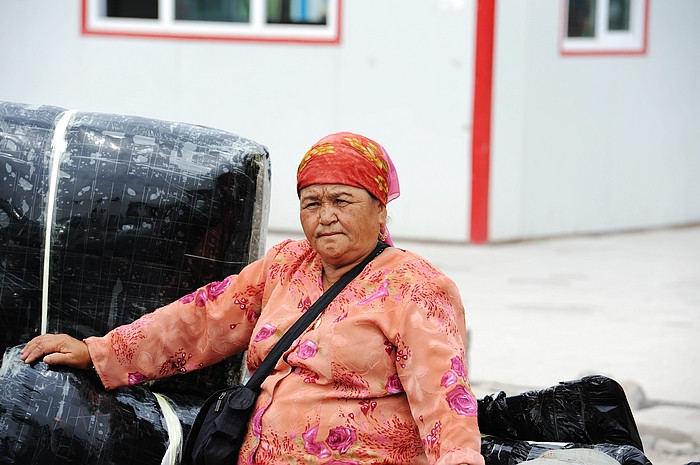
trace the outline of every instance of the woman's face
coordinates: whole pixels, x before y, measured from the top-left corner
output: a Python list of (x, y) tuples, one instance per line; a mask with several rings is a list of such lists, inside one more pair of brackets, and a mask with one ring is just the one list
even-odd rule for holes
[(380, 226), (386, 223), (386, 208), (378, 201), (372, 198), (366, 190), (356, 187), (338, 184), (317, 184), (303, 188), (300, 192), (300, 217), (303, 230), (307, 239), (325, 263), (339, 267), (359, 262), (372, 251), (376, 244)]

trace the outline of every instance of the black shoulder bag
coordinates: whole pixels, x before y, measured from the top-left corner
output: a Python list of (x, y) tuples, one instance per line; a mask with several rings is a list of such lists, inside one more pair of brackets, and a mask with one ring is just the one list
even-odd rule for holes
[(291, 344), (317, 317), (348, 283), (358, 276), (365, 266), (387, 247), (386, 243), (378, 242), (373, 252), (360, 263), (345, 274), (325, 292), (319, 298), (294, 324), (280, 339), (245, 385), (239, 385), (217, 391), (205, 401), (196, 417), (185, 443), (182, 460), (182, 465), (215, 465), (236, 463), (238, 454), (262, 383)]

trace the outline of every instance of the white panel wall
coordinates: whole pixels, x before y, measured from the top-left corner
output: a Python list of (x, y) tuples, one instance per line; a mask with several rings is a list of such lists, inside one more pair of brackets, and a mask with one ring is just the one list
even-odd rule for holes
[[(273, 180), (270, 230), (300, 232), (294, 183), (296, 165), (306, 149), (322, 135), (339, 130), (353, 130), (377, 139), (387, 147), (399, 170), (403, 196), (390, 205), (390, 227), (395, 238), (453, 241), (468, 241), (470, 193), (470, 149), (476, 0), (344, 0), (341, 45), (313, 45), (196, 41), (81, 36), (79, 2), (71, 0), (0, 0), (0, 65), (0, 100), (54, 105), (83, 110), (131, 114), (201, 124), (235, 132), (267, 145), (272, 155)], [(501, 0), (497, 3), (489, 238), (494, 241), (577, 233), (602, 232), (700, 222), (700, 85), (700, 34), (694, 22), (700, 15), (700, 2), (693, 0), (651, 1), (648, 53), (644, 56), (562, 57), (557, 48), (561, 1)]]
[(648, 54), (641, 56), (608, 56), (562, 57), (558, 50), (558, 29), (562, 15), (558, 2), (503, 0), (498, 3), (497, 50), (495, 58), (490, 232), (492, 241), (576, 233), (603, 232), (700, 222), (700, 123), (700, 34), (696, 24), (700, 14), (700, 2), (692, 0), (651, 1)]
[(390, 227), (395, 238), (467, 241), (469, 213), (469, 150), (470, 146), (475, 0), (347, 0), (343, 2), (342, 43), (338, 46), (196, 41), (81, 36), (79, 2), (74, 0), (0, 0), (0, 64), (0, 100), (60, 106), (82, 110), (129, 114), (201, 124), (234, 132), (269, 146), (273, 170), (270, 230), (299, 231), (295, 179), (296, 165), (309, 146), (326, 133), (342, 130), (360, 131), (384, 144), (399, 170), (403, 196), (389, 206)]

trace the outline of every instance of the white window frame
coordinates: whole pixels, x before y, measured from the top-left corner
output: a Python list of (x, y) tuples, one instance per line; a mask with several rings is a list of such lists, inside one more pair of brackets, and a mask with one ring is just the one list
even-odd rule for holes
[(342, 0), (328, 0), (327, 25), (286, 24), (270, 24), (266, 22), (265, 0), (250, 0), (250, 21), (247, 23), (175, 20), (175, 0), (158, 0), (159, 12), (159, 19), (121, 18), (106, 17), (106, 0), (82, 0), (82, 34), (89, 35), (124, 36), (181, 39), (227, 40), (236, 41), (271, 42), (322, 43), (336, 44), (340, 43), (340, 15), (342, 7)]
[(619, 55), (632, 54), (646, 54), (647, 46), (649, 0), (630, 0), (630, 31), (608, 31), (608, 16), (609, 0), (597, 0), (596, 15), (596, 28), (594, 37), (567, 37), (568, 19), (568, 0), (561, 0), (561, 12), (560, 50), (563, 55), (594, 55), (615, 54)]

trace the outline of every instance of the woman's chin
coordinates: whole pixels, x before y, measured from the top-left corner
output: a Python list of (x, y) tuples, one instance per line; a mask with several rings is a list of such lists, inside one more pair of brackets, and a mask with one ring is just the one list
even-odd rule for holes
[(324, 261), (331, 262), (335, 261), (341, 258), (348, 249), (347, 242), (342, 235), (334, 235), (332, 236), (324, 236), (319, 238), (315, 241), (314, 248), (319, 254)]

